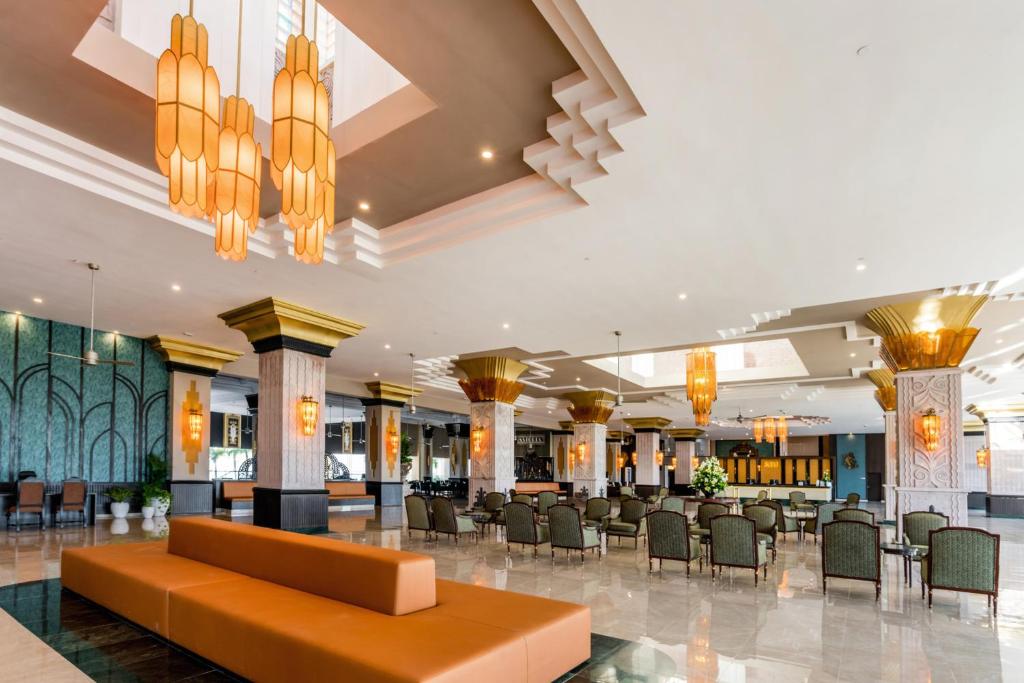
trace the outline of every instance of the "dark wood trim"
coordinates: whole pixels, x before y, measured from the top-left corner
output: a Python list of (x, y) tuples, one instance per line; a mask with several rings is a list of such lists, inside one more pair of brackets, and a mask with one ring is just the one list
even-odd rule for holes
[(754, 570), (755, 586), (758, 582), (757, 570), (763, 566), (765, 580), (768, 562), (767, 555), (763, 565), (757, 562), (757, 541), (756, 522), (753, 520), (740, 514), (726, 513), (728, 514), (718, 515), (709, 520), (709, 532), (714, 521), (724, 517), (737, 518), (741, 519), (750, 524), (754, 551), (754, 565), (726, 563), (716, 563), (714, 557), (714, 545), (712, 536), (713, 532), (709, 534), (710, 556), (710, 563), (712, 567), (712, 576), (714, 579), (714, 569), (716, 566), (721, 567), (725, 566), (752, 569)]
[[(880, 530), (878, 526), (855, 520), (834, 520), (822, 526), (822, 542), (821, 546), (822, 558), (822, 585), (823, 593), (827, 592), (827, 577), (870, 581), (874, 583), (876, 588), (876, 601), (880, 599), (881, 583), (881, 562), (880, 539)], [(874, 557), (876, 568), (874, 579), (867, 579), (863, 577), (826, 573), (827, 561), (827, 538), (828, 528), (836, 524), (853, 524), (867, 526), (874, 534)]]
[(293, 350), (321, 357), (329, 358), (335, 347), (316, 343), (284, 335), (277, 335), (259, 340), (252, 344), (255, 353), (260, 354), (276, 350), (285, 349)]
[[(928, 607), (932, 608), (932, 589), (950, 590), (956, 592), (966, 592), (976, 594), (983, 594), (992, 597), (993, 615), (998, 614), (998, 607), (997, 603), (998, 597), (1000, 561), (1001, 538), (999, 534), (995, 534), (979, 528), (958, 526), (950, 526), (939, 529), (934, 529), (929, 532), (929, 556), (931, 555), (932, 539), (935, 534), (953, 531), (968, 531), (980, 533), (995, 539), (995, 549), (993, 587), (993, 591), (988, 591), (947, 586), (932, 583), (929, 577), (927, 581), (922, 574), (921, 581), (923, 594), (926, 584), (928, 592)], [(929, 563), (929, 574), (931, 574), (933, 564)]]

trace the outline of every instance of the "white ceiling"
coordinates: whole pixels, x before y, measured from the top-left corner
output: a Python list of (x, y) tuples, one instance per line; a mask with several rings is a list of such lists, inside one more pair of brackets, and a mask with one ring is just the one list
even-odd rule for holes
[[(612, 173), (580, 190), (591, 205), (519, 226), (372, 272), (304, 266), (284, 258), (252, 258), (241, 266), (215, 257), (211, 238), (8, 162), (0, 162), (0, 308), (88, 325), (88, 272), (71, 259), (101, 263), (97, 326), (139, 336), (192, 333), (195, 340), (246, 351), (245, 340), (215, 317), (219, 313), (269, 294), (364, 323), (364, 333), (342, 343), (328, 364), (330, 390), (356, 391), (378, 371), (381, 379), (407, 383), (410, 373), (409, 353), (432, 358), (505, 347), (586, 355), (614, 352), (613, 328), (624, 331), (624, 350), (658, 348), (717, 339), (716, 330), (749, 325), (753, 314), (999, 279), (1020, 269), (1024, 205), (1024, 91), (1017, 86), (1024, 57), (1024, 3), (919, 0), (843, 2), (624, 2), (583, 0), (583, 9), (648, 115), (616, 132), (626, 152), (606, 161)], [(723, 396), (715, 413), (734, 416), (738, 408), (832, 416), (832, 431), (879, 431), (878, 410), (867, 386), (820, 395), (733, 402)], [(431, 388), (421, 401), (443, 409), (465, 406), (460, 396)], [(257, 368), (251, 351), (228, 371), (254, 377)], [(526, 416), (539, 424), (568, 418), (539, 408)], [(632, 414), (665, 414), (665, 406), (643, 405)], [(670, 416), (686, 426), (687, 406)], [(1006, 333), (1024, 342), (1020, 328)]]

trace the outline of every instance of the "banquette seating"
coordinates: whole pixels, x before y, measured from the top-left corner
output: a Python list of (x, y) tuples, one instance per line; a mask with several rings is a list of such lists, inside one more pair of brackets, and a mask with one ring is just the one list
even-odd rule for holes
[[(218, 507), (234, 513), (242, 512), (244, 514), (252, 510), (253, 490), (258, 484), (254, 481), (248, 480), (225, 480), (220, 483), (220, 502)], [(329, 504), (333, 506), (338, 505), (352, 506), (357, 505), (365, 505), (372, 506), (375, 498), (367, 493), (365, 482), (349, 481), (326, 481), (324, 486), (329, 492)]]
[(63, 550), (61, 574), (64, 587), (243, 677), (258, 681), (337, 680), (354, 681), (552, 681), (590, 657), (590, 610), (585, 606), (436, 579), (434, 559), (418, 554), (202, 518), (173, 519), (167, 542), (107, 545)]
[(517, 482), (515, 487), (511, 493), (516, 494), (526, 494), (535, 495), (544, 491), (549, 491), (558, 494), (565, 495), (566, 491), (561, 489), (561, 485), (557, 482)]

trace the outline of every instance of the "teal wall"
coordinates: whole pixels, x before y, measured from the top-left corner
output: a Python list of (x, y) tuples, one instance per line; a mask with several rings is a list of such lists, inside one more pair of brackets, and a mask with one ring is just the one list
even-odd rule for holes
[(742, 443), (748, 443), (754, 446), (762, 457), (771, 457), (775, 455), (772, 444), (766, 442), (756, 443), (751, 439), (747, 440), (715, 440), (715, 453), (716, 457), (721, 458), (729, 457), (729, 450)]
[[(848, 493), (853, 492), (859, 493), (862, 499), (866, 499), (866, 438), (864, 434), (839, 434), (835, 436), (836, 446), (836, 453), (834, 474), (835, 482), (835, 497), (839, 499), (845, 498)], [(844, 463), (844, 458), (848, 453), (852, 453), (857, 461), (856, 468), (848, 469)]]
[(89, 329), (0, 311), (0, 481), (14, 481), (19, 470), (35, 470), (38, 476), (52, 482), (76, 475), (95, 482), (121, 482), (142, 480), (146, 453), (166, 454), (168, 375), (161, 359), (143, 340), (97, 331), (94, 345), (101, 358), (133, 361), (135, 366), (84, 366), (75, 360), (48, 355), (48, 351), (80, 356), (88, 349)]

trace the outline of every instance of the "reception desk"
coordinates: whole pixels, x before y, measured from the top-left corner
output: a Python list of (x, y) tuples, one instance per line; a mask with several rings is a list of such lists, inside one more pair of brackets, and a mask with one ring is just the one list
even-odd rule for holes
[(790, 492), (797, 491), (804, 493), (808, 501), (821, 502), (829, 502), (832, 498), (832, 487), (804, 486), (735, 485), (728, 485), (724, 492), (726, 496), (744, 499), (755, 499), (759, 491), (767, 490), (770, 499), (783, 501), (788, 500)]

